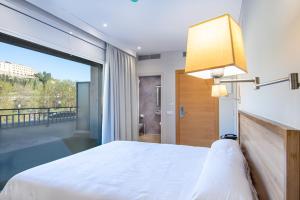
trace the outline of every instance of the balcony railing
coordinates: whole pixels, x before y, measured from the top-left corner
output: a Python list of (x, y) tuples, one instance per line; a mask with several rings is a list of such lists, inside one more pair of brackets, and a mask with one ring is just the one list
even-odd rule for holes
[(49, 108), (31, 108), (9, 109), (0, 109), (0, 129), (9, 128), (28, 127), (33, 126), (44, 125), (48, 125), (52, 123), (56, 123), (75, 120), (77, 117), (77, 108), (75, 107), (53, 107)]

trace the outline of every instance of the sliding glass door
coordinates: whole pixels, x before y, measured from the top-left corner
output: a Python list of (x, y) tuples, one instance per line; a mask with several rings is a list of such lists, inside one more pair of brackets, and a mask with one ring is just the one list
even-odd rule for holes
[[(97, 105), (97, 100), (101, 98), (101, 92), (97, 93), (97, 96), (91, 94), (90, 84), (94, 87), (101, 88), (101, 81), (95, 82), (95, 78), (91, 79), (92, 75), (91, 69), (101, 71), (101, 65), (91, 66), (85, 63), (76, 62), (43, 53), (38, 52), (4, 43), (0, 43), (0, 191), (9, 179), (16, 174), (30, 168), (94, 147), (99, 144), (101, 120), (91, 123), (91, 107)], [(101, 109), (92, 112), (94, 116), (101, 116)], [(91, 132), (90, 124), (94, 124)]]

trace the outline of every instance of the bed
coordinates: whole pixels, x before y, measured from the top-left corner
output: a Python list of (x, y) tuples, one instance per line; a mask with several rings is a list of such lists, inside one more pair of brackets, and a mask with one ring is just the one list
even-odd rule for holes
[(25, 171), (11, 178), (0, 195), (0, 200), (118, 200), (203, 200), (233, 200), (238, 199), (249, 200), (256, 199), (247, 176), (247, 165), (237, 142), (230, 140), (219, 140), (213, 144), (211, 148), (163, 144), (118, 141), (107, 144), (46, 164)]

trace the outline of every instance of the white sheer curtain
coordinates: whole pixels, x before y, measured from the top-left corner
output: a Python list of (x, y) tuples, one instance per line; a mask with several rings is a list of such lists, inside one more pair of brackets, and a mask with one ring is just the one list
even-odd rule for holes
[(103, 100), (103, 109), (102, 132), (102, 144), (116, 140), (137, 140), (138, 134), (138, 111), (137, 84), (136, 63), (136, 59), (132, 56), (108, 44), (107, 43), (106, 54), (106, 60), (104, 68), (104, 77)]

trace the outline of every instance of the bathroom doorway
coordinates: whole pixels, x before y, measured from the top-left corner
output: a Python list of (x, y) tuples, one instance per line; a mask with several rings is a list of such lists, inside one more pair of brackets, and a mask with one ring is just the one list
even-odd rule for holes
[(139, 140), (143, 142), (161, 143), (161, 77), (159, 74), (154, 76), (139, 76)]

